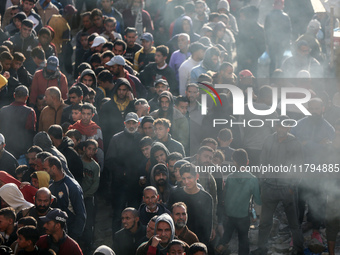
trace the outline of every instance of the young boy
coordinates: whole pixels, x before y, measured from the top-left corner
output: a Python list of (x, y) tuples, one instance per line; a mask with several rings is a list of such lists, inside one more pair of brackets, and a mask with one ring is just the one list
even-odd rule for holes
[(94, 195), (97, 190), (99, 186), (100, 178), (100, 168), (97, 162), (93, 158), (97, 153), (98, 147), (98, 143), (93, 139), (87, 139), (83, 148), (84, 154), (82, 157), (82, 159), (84, 170), (84, 175), (81, 186), (82, 186), (84, 194), (84, 201), (86, 209), (87, 214), (87, 218), (85, 227), (83, 235), (83, 239), (85, 242), (85, 246), (90, 248), (94, 238), (94, 224), (95, 212)]
[(72, 112), (72, 119), (74, 123), (80, 120), (81, 120), (81, 112), (82, 104), (77, 104), (79, 105), (74, 105), (73, 109), (71, 110)]
[(55, 55), (56, 55), (56, 53), (54, 49), (50, 44), (52, 40), (51, 33), (51, 32), (48, 28), (44, 27), (39, 31), (38, 35), (39, 47), (40, 45), (43, 49), (45, 53), (45, 57), (48, 59), (50, 56)]
[(72, 148), (75, 148), (81, 141), (82, 136), (80, 132), (79, 131), (75, 129), (71, 129), (66, 132), (66, 136), (67, 136), (72, 139), (73, 143), (74, 141), (74, 147)]
[(75, 124), (70, 126), (69, 129), (75, 129), (79, 131), (82, 135), (82, 137), (81, 141), (85, 141), (88, 139), (93, 139), (97, 141), (99, 146), (98, 151), (96, 154), (96, 158), (98, 162), (101, 167), (101, 172), (103, 168), (104, 159), (103, 146), (103, 138), (101, 129), (96, 123), (92, 121), (94, 114), (95, 109), (93, 105), (86, 103), (82, 105), (81, 110), (81, 120), (78, 120)]
[(105, 30), (101, 35), (109, 41), (113, 42), (117, 40), (118, 39), (122, 39), (122, 37), (119, 33), (115, 32), (116, 26), (116, 19), (112, 17), (109, 17), (104, 20), (104, 26)]
[(18, 242), (18, 246), (21, 250), (16, 254), (21, 255), (29, 254), (32, 255), (37, 255), (39, 254), (39, 250), (37, 246), (36, 247), (36, 243), (39, 239), (39, 233), (36, 227), (32, 226), (24, 226), (19, 229), (17, 233), (18, 233), (18, 237), (17, 242)]

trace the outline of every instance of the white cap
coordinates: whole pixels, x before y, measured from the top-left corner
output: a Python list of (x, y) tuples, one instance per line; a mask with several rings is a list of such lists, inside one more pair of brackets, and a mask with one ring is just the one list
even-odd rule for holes
[(95, 37), (95, 38), (91, 47), (92, 48), (96, 47), (107, 42), (107, 41), (104, 37), (100, 36), (99, 36)]
[(118, 65), (125, 66), (125, 60), (122, 56), (118, 55), (116, 56), (114, 56), (111, 60), (106, 63), (106, 65), (111, 66), (112, 66), (116, 64)]

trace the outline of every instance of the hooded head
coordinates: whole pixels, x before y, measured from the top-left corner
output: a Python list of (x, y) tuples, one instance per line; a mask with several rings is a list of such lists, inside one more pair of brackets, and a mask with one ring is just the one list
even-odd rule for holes
[(47, 172), (43, 171), (37, 171), (33, 173), (37, 174), (36, 175), (39, 183), (39, 188), (45, 187), (48, 188), (50, 180), (50, 176)]
[(192, 19), (188, 16), (183, 16), (181, 19), (181, 26), (182, 26), (180, 31), (183, 33), (186, 33), (190, 35), (193, 34), (192, 25), (193, 27), (192, 23)]
[(93, 255), (97, 255), (98, 254), (103, 255), (101, 254), (108, 255), (115, 255), (115, 253), (112, 249), (105, 245), (102, 245), (98, 247), (95, 251)]
[(155, 230), (154, 234), (159, 236), (161, 239), (160, 243), (159, 243), (157, 248), (161, 251), (166, 250), (168, 246), (169, 243), (174, 239), (175, 233), (175, 229), (173, 220), (169, 214), (165, 213), (157, 217), (155, 225)]
[[(168, 149), (167, 149), (165, 145), (159, 142), (154, 142), (151, 149), (150, 153), (150, 157), (151, 165), (153, 166), (157, 164), (158, 163), (157, 158), (162, 160), (159, 161), (164, 161), (162, 158), (165, 157), (165, 161), (167, 161), (166, 160), (170, 153)], [(155, 152), (162, 151), (164, 152), (162, 153), (166, 155), (161, 155), (163, 154), (161, 153), (157, 153)], [(154, 155), (155, 153), (157, 154), (155, 155)]]
[(97, 79), (95, 74), (93, 70), (89, 69), (86, 69), (81, 73), (79, 81), (80, 82), (93, 89), (96, 89), (97, 87)]
[(34, 205), (30, 203), (25, 200), (23, 195), (15, 183), (7, 183), (0, 188), (0, 197), (11, 207), (17, 212), (25, 208), (27, 208), (32, 206)]
[(151, 185), (155, 187), (164, 186), (169, 182), (169, 171), (166, 165), (162, 163), (158, 163), (152, 168), (151, 173)]
[(220, 55), (220, 50), (216, 47), (210, 47), (205, 53), (204, 58), (202, 62), (202, 66), (207, 70), (218, 72), (220, 63), (219, 57)]
[(40, 131), (34, 136), (33, 140), (33, 144), (40, 147), (41, 148), (45, 151), (49, 151), (49, 153), (53, 145), (52, 146), (52, 141), (49, 136), (45, 131)]
[(126, 78), (118, 78), (115, 83), (114, 89), (114, 93), (117, 93), (117, 91), (119, 88), (120, 87), (124, 85), (128, 87), (128, 88), (131, 92), (133, 91), (130, 83)]
[[(172, 116), (173, 109), (174, 105), (174, 101), (172, 93), (168, 91), (164, 91), (158, 96), (159, 112), (158, 117), (165, 117), (164, 114), (166, 112), (168, 118)], [(163, 98), (167, 98), (169, 100), (161, 99)]]

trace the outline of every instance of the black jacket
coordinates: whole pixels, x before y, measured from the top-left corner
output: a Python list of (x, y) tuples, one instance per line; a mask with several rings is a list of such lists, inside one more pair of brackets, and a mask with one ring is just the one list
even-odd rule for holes
[(15, 170), (19, 165), (17, 161), (13, 155), (4, 149), (1, 155), (0, 156), (0, 170), (6, 171), (6, 172), (10, 174), (14, 177), (16, 177), (15, 172)]
[(147, 226), (148, 222), (150, 221), (152, 217), (160, 215), (164, 213), (169, 213), (167, 214), (171, 215), (171, 212), (163, 205), (158, 203), (157, 205), (158, 207), (158, 211), (155, 213), (150, 213), (146, 211), (146, 204), (144, 203), (142, 203), (139, 208), (138, 210), (139, 214), (139, 220), (143, 225)]
[(146, 235), (146, 227), (138, 223), (139, 225), (138, 229), (137, 229), (136, 233), (132, 233), (128, 230), (124, 229), (124, 228), (116, 232), (114, 237), (113, 248), (116, 254), (117, 255), (135, 255), (137, 249), (142, 242), (143, 239)]

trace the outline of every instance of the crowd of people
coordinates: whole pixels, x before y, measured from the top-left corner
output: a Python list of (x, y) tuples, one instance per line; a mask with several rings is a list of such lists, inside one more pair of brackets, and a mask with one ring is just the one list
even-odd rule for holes
[[(0, 40), (0, 254), (87, 254), (102, 255), (229, 254), (229, 243), (236, 230), (238, 241), (238, 254), (267, 254), (270, 249), (269, 241), (274, 218), (286, 219), (291, 236), (290, 254), (304, 254), (305, 249), (320, 254), (326, 250), (332, 255), (337, 251), (336, 238), (340, 228), (338, 175), (340, 146), (340, 95), (338, 91), (332, 41), (332, 30), (338, 23), (326, 11), (314, 12), (310, 0), (261, 0), (1, 0), (0, 5), (1, 23)], [(98, 198), (112, 204), (112, 244), (106, 243), (94, 248)], [(312, 96), (307, 103), (273, 110), (273, 93), (288, 88), (303, 88)], [(308, 165), (320, 174), (300, 175), (281, 173), (269, 175), (246, 171), (254, 166), (292, 166), (300, 172), (308, 172)], [(233, 107), (233, 91), (213, 88), (217, 84), (230, 84), (246, 94), (244, 115), (236, 114)], [(259, 229), (257, 249), (250, 251), (248, 232), (252, 224)], [(233, 166), (234, 172), (204, 171), (199, 173), (196, 169), (212, 169)], [(272, 10), (262, 15), (264, 21), (261, 25), (259, 7), (264, 1)], [(311, 230), (312, 246), (304, 242), (303, 232)], [(265, 82), (256, 78), (264, 69), (268, 76)], [(292, 99), (302, 98), (297, 92), (289, 94)], [(323, 239), (320, 230), (325, 228), (327, 240)], [(256, 115), (252, 109), (271, 114)], [(215, 125), (215, 119), (224, 121), (224, 125)], [(284, 125), (294, 119), (296, 125)], [(202, 94), (209, 94), (212, 99), (203, 98)], [(254, 119), (264, 125), (254, 125)], [(216, 93), (212, 96), (207, 87)], [(306, 116), (303, 107), (311, 114)]]

